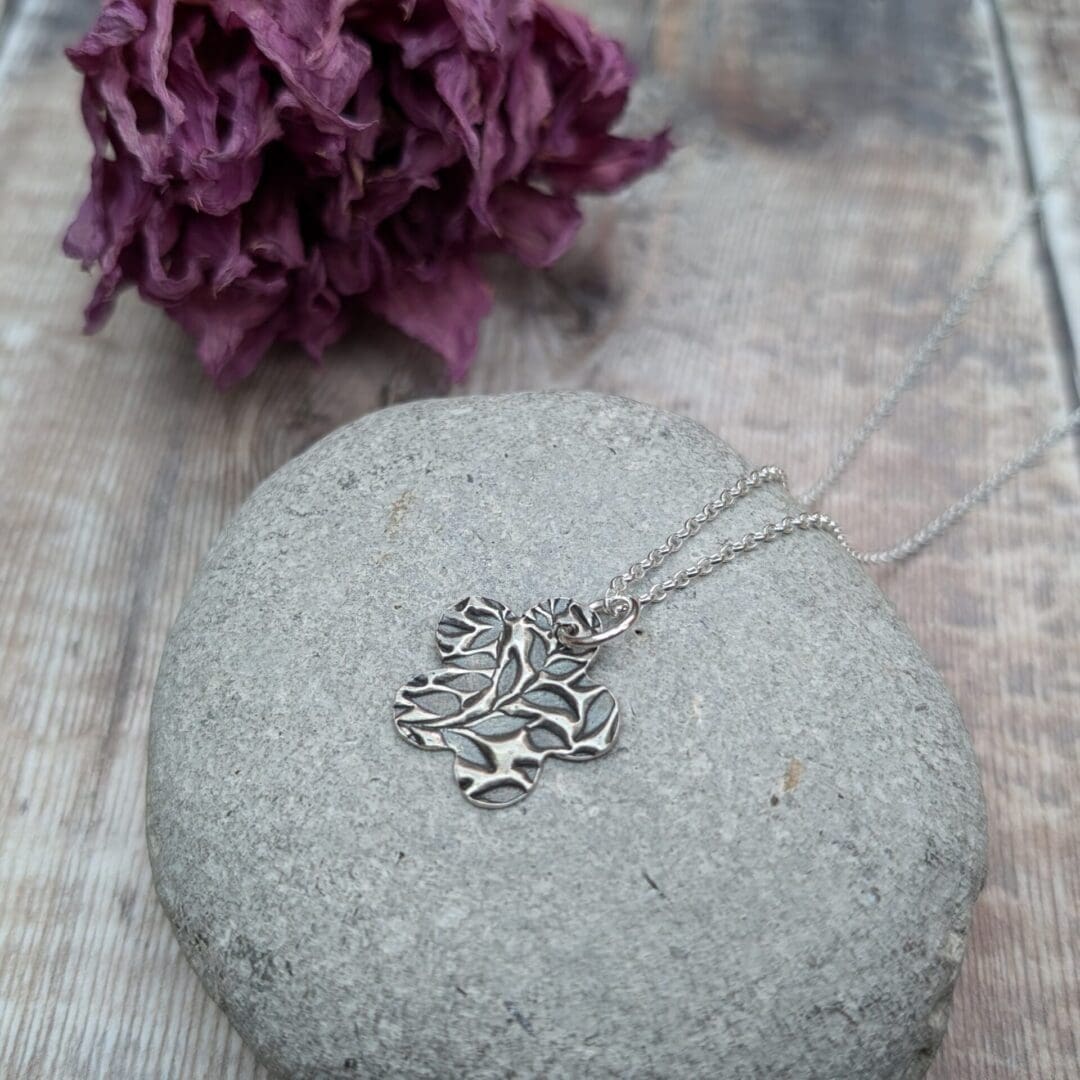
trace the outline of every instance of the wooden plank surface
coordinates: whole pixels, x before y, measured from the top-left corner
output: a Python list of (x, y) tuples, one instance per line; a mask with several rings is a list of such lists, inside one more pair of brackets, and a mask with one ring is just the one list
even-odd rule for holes
[[(129, 296), (98, 338), (80, 337), (79, 314), (89, 282), (58, 256), (58, 238), (84, 184), (88, 151), (75, 110), (77, 85), (57, 51), (93, 14), (88, 0), (22, 0), (0, 43), (0, 740), (0, 1074), (21, 1079), (98, 1077), (120, 1080), (263, 1077), (263, 1073), (188, 971), (154, 898), (142, 843), (145, 724), (163, 638), (209, 542), (256, 481), (331, 428), (383, 403), (442, 390), (438, 365), (419, 348), (368, 321), (317, 371), (289, 352), (228, 395), (204, 382), (180, 333)], [(944, 296), (992, 245), (1026, 186), (1025, 154), (1040, 174), (1076, 120), (1076, 3), (916, 1), (853, 5), (841, 0), (594, 0), (586, 6), (629, 43), (645, 74), (635, 107), (638, 124), (671, 117), (681, 148), (667, 168), (616, 199), (592, 201), (582, 242), (554, 271), (539, 275), (499, 266), (499, 298), (472, 375), (455, 393), (576, 386), (627, 394), (695, 416), (758, 462), (781, 462), (807, 483), (937, 314)], [(1075, 1077), (1080, 1027), (1080, 728), (1075, 719), (1080, 692), (1080, 484), (1075, 447), (1061, 446), (1046, 465), (914, 563), (878, 576), (958, 697), (983, 767), (990, 815), (991, 869), (935, 1080)], [(1074, 191), (1048, 211), (1045, 243), (1026, 237), (935, 372), (854, 470), (829, 507), (859, 541), (879, 542), (919, 523), (1067, 407), (1068, 328), (1080, 320), (1075, 280), (1080, 223)]]
[[(998, 0), (997, 17), (1004, 50), (1014, 69), (1017, 118), (1028, 170), (1036, 183), (1044, 180), (1075, 134), (1080, 113), (1080, 0)], [(1052, 279), (1048, 296), (1063, 351), (1073, 356), (1073, 397), (1080, 405), (1080, 355), (1077, 348), (1080, 338), (1080, 168), (1075, 168), (1069, 181), (1049, 197), (1045, 215), (1044, 237)]]

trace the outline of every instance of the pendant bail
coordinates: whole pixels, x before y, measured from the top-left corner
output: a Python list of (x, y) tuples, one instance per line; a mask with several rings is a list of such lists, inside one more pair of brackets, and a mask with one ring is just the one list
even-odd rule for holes
[(558, 640), (564, 645), (571, 648), (594, 647), (612, 640), (629, 630), (637, 620), (640, 613), (640, 601), (634, 596), (619, 596), (610, 601), (605, 599), (592, 602), (589, 606), (590, 611), (597, 614), (608, 613), (612, 607), (617, 609), (614, 613), (617, 617), (615, 622), (594, 632), (576, 633), (568, 626), (560, 626), (557, 632)]

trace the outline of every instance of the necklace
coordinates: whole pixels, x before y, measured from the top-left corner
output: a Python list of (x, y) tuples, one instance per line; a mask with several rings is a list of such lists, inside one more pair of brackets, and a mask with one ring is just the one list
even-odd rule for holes
[(475, 806), (496, 810), (516, 804), (534, 791), (547, 758), (581, 762), (601, 757), (615, 747), (620, 727), (620, 707), (611, 691), (590, 677), (589, 667), (600, 648), (628, 631), (647, 607), (656, 604), (727, 563), (762, 546), (812, 529), (830, 534), (853, 559), (870, 566), (894, 563), (911, 557), (1040, 458), (1050, 447), (1080, 427), (1079, 407), (918, 530), (882, 551), (856, 551), (833, 518), (814, 509), (939, 353), (942, 344), (966, 314), (1053, 187), (1062, 180), (1080, 147), (1077, 137), (1047, 179), (1023, 207), (1010, 229), (966, 285), (952, 299), (899, 376), (841, 448), (818, 480), (797, 499), (807, 509), (721, 543), (717, 549), (635, 595), (632, 591), (727, 509), (765, 484), (788, 485), (783, 470), (774, 465), (753, 469), (702, 507), (648, 554), (612, 579), (602, 597), (587, 603), (567, 598), (548, 599), (518, 615), (496, 600), (473, 596), (460, 601), (437, 623), (436, 642), (445, 666), (403, 685), (395, 698), (394, 721), (398, 733), (416, 748), (453, 752), (453, 776), (464, 797)]

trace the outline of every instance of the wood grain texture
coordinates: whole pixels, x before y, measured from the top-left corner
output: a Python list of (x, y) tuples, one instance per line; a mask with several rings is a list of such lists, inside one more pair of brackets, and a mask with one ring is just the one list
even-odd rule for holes
[[(1031, 179), (1038, 183), (1045, 179), (1075, 137), (1080, 115), (1080, 0), (995, 0), (1004, 56), (1014, 72), (1015, 102), (1021, 147)], [(1044, 215), (1043, 237), (1048, 275), (1048, 295), (1062, 351), (1072, 358), (1072, 398), (1080, 404), (1080, 222), (1080, 156), (1068, 181), (1048, 199)]]
[[(207, 386), (179, 332), (129, 296), (101, 335), (83, 339), (78, 320), (89, 282), (58, 255), (58, 238), (85, 182), (88, 147), (78, 125), (75, 82), (57, 52), (93, 14), (88, 0), (23, 0), (0, 43), (0, 726), (0, 1074), (20, 1080), (254, 1078), (264, 1075), (187, 969), (154, 898), (142, 842), (145, 726), (162, 641), (209, 542), (257, 481), (329, 429), (384, 403), (443, 390), (439, 366), (419, 348), (366, 320), (318, 371), (288, 352), (227, 395)], [(594, 0), (585, 7), (629, 43), (643, 70), (633, 123), (672, 119), (681, 148), (666, 169), (614, 199), (592, 201), (582, 242), (556, 269), (540, 275), (498, 264), (499, 298), (472, 375), (454, 394), (576, 386), (627, 394), (697, 417), (756, 461), (783, 463), (808, 483), (939, 311), (944, 296), (992, 245), (1025, 188), (1024, 145), (1039, 172), (1076, 117), (1076, 0), (1002, 0), (1002, 8), (951, 0), (850, 4), (842, 0)], [(983, 767), (990, 815), (991, 869), (935, 1080), (1077, 1077), (1080, 1023), (1080, 665), (1080, 482), (1075, 455), (1063, 445), (1035, 472), (912, 564), (878, 576), (960, 700)], [(1035, 238), (1025, 238), (935, 371), (848, 477), (829, 507), (861, 543), (889, 540), (956, 496), (1067, 406), (1066, 355), (1057, 319), (1079, 322), (1076, 191), (1047, 211), (1049, 267)], [(1025, 115), (1013, 117), (1005, 59), (1012, 65)]]

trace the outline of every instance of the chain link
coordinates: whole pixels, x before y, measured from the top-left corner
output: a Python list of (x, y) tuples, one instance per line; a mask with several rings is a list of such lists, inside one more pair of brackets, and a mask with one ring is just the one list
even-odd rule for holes
[[(698, 559), (669, 578), (658, 581), (635, 598), (639, 606), (660, 603), (672, 592), (686, 588), (696, 578), (710, 575), (715, 568), (759, 547), (796, 531), (820, 531), (832, 536), (849, 555), (864, 565), (888, 565), (914, 555), (978, 505), (986, 501), (1018, 473), (1034, 464), (1052, 446), (1071, 432), (1080, 431), (1080, 408), (1051, 428), (1010, 461), (927, 524), (890, 548), (872, 551), (855, 550), (835, 520), (827, 514), (807, 511), (784, 517), (736, 539), (726, 539), (715, 552)], [(739, 479), (687, 520), (660, 545), (611, 581), (603, 599), (595, 605), (611, 617), (625, 615), (630, 586), (638, 584), (727, 509), (755, 489), (772, 482), (787, 490), (787, 477), (780, 467), (773, 465), (757, 468)]]
[(1024, 233), (1030, 220), (1041, 212), (1048, 193), (1066, 179), (1080, 149), (1080, 134), (1068, 146), (1044, 181), (1025, 202), (1002, 238), (972, 276), (950, 300), (940, 317), (920, 343), (908, 363), (892, 385), (871, 410), (860, 425), (839, 449), (826, 469), (813, 485), (799, 496), (799, 501), (806, 506), (815, 506), (824, 494), (833, 487), (853, 461), (861, 449), (894, 412), (900, 399), (918, 382), (921, 376), (940, 354), (941, 347), (966, 315), (977, 297), (987, 288), (1000, 265)]
[(1025, 202), (1002, 238), (968, 281), (952, 296), (940, 317), (921, 342), (899, 376), (837, 452), (824, 472), (813, 485), (799, 496), (799, 501), (806, 506), (815, 506), (824, 494), (833, 487), (853, 461), (861, 449), (894, 412), (900, 400), (918, 381), (927, 368), (938, 358), (942, 346), (969, 311), (975, 299), (988, 287), (1000, 265), (1024, 233), (1030, 220), (1040, 212), (1048, 193), (1066, 178), (1076, 156), (1080, 151), (1080, 135), (1067, 148), (1045, 180)]
[(1080, 431), (1080, 409), (1075, 409), (1060, 423), (1050, 428), (1035, 440), (1021, 453), (1008, 461), (995, 472), (925, 525), (889, 548), (871, 552), (854, 552), (856, 558), (865, 564), (883, 565), (901, 561), (920, 551), (978, 505), (984, 503), (997, 491), (1020, 472), (1034, 465), (1048, 449), (1071, 433)]
[[(621, 615), (625, 611), (630, 587), (641, 582), (722, 513), (756, 488), (773, 483), (786, 490), (787, 482), (785, 472), (777, 466), (766, 466), (747, 473), (688, 519), (662, 543), (611, 581), (604, 599), (597, 604), (609, 615)], [(827, 515), (815, 512), (802, 512), (765, 525), (738, 538), (725, 540), (716, 551), (697, 560), (668, 578), (657, 582), (634, 598), (639, 605), (657, 604), (673, 592), (685, 588), (696, 578), (709, 575), (718, 566), (796, 531), (818, 530), (828, 533), (852, 556), (858, 558), (835, 521)]]
[(1080, 407), (1034, 440), (1028, 447), (922, 527), (890, 547), (875, 551), (855, 551), (831, 516), (810, 509), (835, 484), (867, 441), (879, 430), (894, 411), (901, 397), (912, 388), (939, 353), (942, 344), (966, 315), (976, 297), (986, 289), (1000, 264), (1022, 235), (1029, 220), (1041, 210), (1047, 193), (1065, 178), (1080, 147), (1080, 135), (1068, 147), (1044, 183), (1029, 198), (1005, 235), (964, 287), (955, 294), (900, 375), (838, 452), (820, 478), (798, 500), (808, 510), (784, 517), (736, 539), (726, 539), (719, 548), (632, 598), (629, 592), (724, 511), (761, 485), (775, 483), (787, 490), (786, 475), (777, 465), (752, 470), (689, 518), (662, 543), (611, 581), (603, 599), (594, 601), (592, 609), (625, 619), (628, 627), (636, 617), (638, 607), (658, 603), (736, 557), (798, 531), (816, 530), (829, 534), (859, 563), (874, 565), (892, 564), (914, 555), (1023, 470), (1033, 465), (1049, 448), (1072, 432), (1080, 432)]

